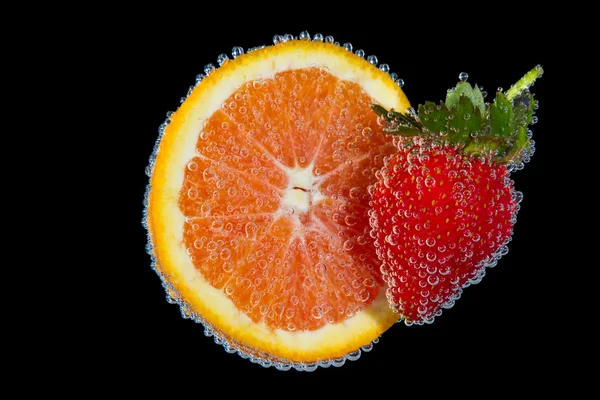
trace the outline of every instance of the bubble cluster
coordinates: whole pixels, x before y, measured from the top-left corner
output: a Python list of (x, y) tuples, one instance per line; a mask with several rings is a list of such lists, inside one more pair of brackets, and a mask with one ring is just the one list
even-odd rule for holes
[[(296, 39), (297, 40), (311, 40), (310, 34), (306, 31), (302, 31), (300, 35), (295, 37), (291, 34), (281, 35), (274, 35), (272, 40), (274, 45)], [(346, 51), (353, 52), (353, 45), (350, 43), (344, 43), (343, 45), (336, 41), (333, 36), (328, 36), (324, 37), (322, 33), (318, 33), (313, 36), (312, 40), (316, 42), (324, 42), (334, 44), (338, 46), (342, 46)], [(404, 80), (398, 78), (398, 75), (394, 73), (390, 73), (390, 69), (388, 64), (382, 64), (378, 67), (384, 72), (390, 74), (393, 81), (400, 87), (404, 87)], [(378, 59), (375, 55), (370, 55), (365, 59), (374, 66), (378, 66)], [(357, 49), (355, 53), (358, 57), (365, 58), (366, 55), (365, 51), (361, 49)]]

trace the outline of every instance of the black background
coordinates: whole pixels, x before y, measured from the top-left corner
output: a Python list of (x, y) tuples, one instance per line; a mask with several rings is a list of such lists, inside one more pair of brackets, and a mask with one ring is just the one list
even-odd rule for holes
[[(558, 321), (552, 313), (546, 280), (550, 267), (548, 245), (552, 229), (548, 217), (551, 212), (553, 139), (557, 134), (549, 107), (553, 101), (551, 88), (561, 77), (542, 36), (536, 46), (507, 46), (497, 49), (489, 48), (491, 34), (464, 37), (460, 40), (446, 36), (443, 40), (433, 32), (424, 45), (419, 40), (423, 26), (399, 35), (397, 27), (382, 28), (365, 24), (345, 30), (311, 23), (276, 25), (257, 23), (240, 31), (189, 26), (185, 29), (166, 29), (125, 28), (109, 60), (103, 60), (114, 77), (114, 99), (119, 122), (114, 156), (128, 161), (119, 167), (119, 186), (115, 189), (122, 215), (119, 225), (114, 227), (113, 238), (117, 254), (110, 267), (118, 278), (104, 288), (104, 299), (108, 300), (101, 314), (105, 355), (110, 355), (111, 365), (104, 373), (108, 382), (140, 376), (148, 382), (169, 382), (173, 378), (190, 387), (208, 382), (221, 389), (248, 385), (267, 395), (273, 394), (264, 386), (274, 382), (326, 383), (334, 387), (348, 386), (354, 380), (388, 383), (394, 387), (413, 386), (419, 377), (425, 381), (447, 375), (459, 377), (465, 385), (475, 384), (487, 377), (503, 377), (495, 383), (519, 381), (532, 383), (540, 379), (536, 373), (547, 370), (557, 350), (549, 351), (548, 346)], [(226, 352), (203, 334), (203, 327), (181, 317), (178, 307), (167, 303), (158, 277), (150, 268), (150, 257), (145, 253), (146, 233), (141, 224), (143, 194), (148, 180), (144, 171), (165, 114), (175, 109), (206, 63), (216, 64), (218, 54), (230, 53), (233, 46), (251, 47), (271, 43), (273, 34), (299, 34), (301, 30), (333, 36), (341, 43), (349, 42), (385, 63), (405, 81), (404, 91), (413, 105), (429, 100), (436, 101), (443, 98), (447, 89), (455, 85), (462, 70), (470, 74), (470, 83), (477, 83), (491, 93), (499, 86), (507, 88), (538, 63), (547, 71), (533, 89), (540, 106), (537, 114), (539, 121), (533, 128), (537, 151), (526, 168), (513, 174), (516, 189), (525, 193), (509, 253), (478, 285), (468, 288), (454, 308), (447, 310), (430, 326), (408, 328), (399, 323), (387, 331), (370, 353), (364, 353), (358, 361), (348, 362), (341, 368), (320, 369), (311, 373), (267, 369)], [(263, 382), (258, 386), (251, 386), (250, 382)], [(451, 391), (458, 394), (461, 390), (457, 387)]]

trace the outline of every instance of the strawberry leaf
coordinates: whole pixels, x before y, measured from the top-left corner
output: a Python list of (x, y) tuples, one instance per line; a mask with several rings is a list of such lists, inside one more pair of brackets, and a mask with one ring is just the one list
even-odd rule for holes
[(455, 88), (449, 90), (446, 97), (446, 104), (449, 109), (456, 109), (459, 107), (460, 99), (463, 95), (470, 99), (472, 104), (479, 109), (480, 113), (484, 114), (485, 110), (485, 104), (483, 96), (477, 84), (474, 89), (468, 82), (464, 81), (457, 84)]
[(421, 123), (430, 131), (438, 134), (446, 129), (447, 118), (450, 112), (444, 102), (440, 100), (440, 105), (436, 105), (435, 103), (427, 101), (426, 103), (418, 106), (418, 115)]
[(470, 139), (472, 133), (480, 130), (481, 126), (481, 114), (479, 108), (475, 108), (469, 97), (465, 95), (461, 95), (456, 108), (452, 110), (447, 120), (446, 126), (448, 134), (448, 140), (452, 143), (467, 143)]
[(527, 128), (522, 126), (523, 127), (519, 127), (518, 131), (515, 138), (515, 142), (514, 144), (515, 148), (521, 149), (527, 146), (529, 139), (527, 135)]
[(473, 139), (464, 149), (464, 153), (471, 155), (483, 155), (501, 151), (501, 149), (509, 147), (510, 145), (509, 139), (504, 137), (499, 137), (486, 136)]
[(520, 154), (522, 149), (527, 147), (529, 143), (529, 139), (527, 135), (527, 127), (521, 126), (515, 134), (513, 138), (508, 142), (504, 145), (500, 146), (497, 150), (498, 155), (495, 159), (495, 162), (500, 163), (506, 163), (510, 161), (520, 160)]
[(513, 121), (513, 106), (511, 103), (502, 92), (497, 92), (495, 102), (490, 106), (489, 114), (491, 133), (492, 136), (502, 136), (507, 137), (512, 135)]
[(527, 127), (531, 123), (533, 115), (534, 105), (534, 100), (532, 94), (527, 94), (514, 99), (514, 111), (513, 132), (516, 133), (520, 127)]
[(397, 112), (392, 109), (389, 111), (377, 104), (373, 104), (372, 109), (378, 116), (386, 121), (386, 125), (383, 130), (390, 135), (408, 137), (418, 136), (424, 133), (424, 129), (423, 125), (408, 113), (405, 115), (401, 113)]

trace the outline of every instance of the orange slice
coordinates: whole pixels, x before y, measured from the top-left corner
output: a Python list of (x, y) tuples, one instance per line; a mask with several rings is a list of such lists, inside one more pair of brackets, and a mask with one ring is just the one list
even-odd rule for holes
[(264, 365), (310, 370), (319, 365), (340, 365), (347, 359), (354, 359), (398, 319), (388, 306), (368, 221), (369, 196), (366, 188), (375, 181), (375, 172), (383, 165), (383, 158), (395, 150), (390, 136), (384, 135), (370, 106), (375, 102), (402, 112), (411, 106), (400, 88), (389, 75), (361, 57), (335, 45), (316, 41), (293, 40), (257, 50), (225, 62), (199, 83), (175, 113), (164, 130), (151, 171), (147, 208), (147, 225), (150, 237), (149, 250), (169, 295), (182, 306), (182, 314), (204, 324), (208, 333), (231, 352), (235, 351)]

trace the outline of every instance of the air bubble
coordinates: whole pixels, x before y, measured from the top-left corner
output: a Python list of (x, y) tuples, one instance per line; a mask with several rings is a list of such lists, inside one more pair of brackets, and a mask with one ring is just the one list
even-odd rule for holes
[(305, 31), (302, 31), (299, 36), (299, 39), (302, 40), (310, 40), (310, 36), (309, 32)]
[(368, 56), (367, 61), (371, 64), (375, 66), (378, 64), (378, 58), (374, 55), (370, 55), (372, 56)]
[(326, 273), (326, 266), (322, 262), (318, 262), (315, 267), (315, 271), (318, 276), (324, 276)]
[(273, 38), (273, 43), (276, 45), (282, 42), (283, 38), (279, 35), (274, 35)]
[(396, 83), (401, 89), (404, 85), (404, 80), (402, 79), (398, 79), (397, 78)]
[(466, 82), (469, 77), (468, 73), (464, 72), (461, 72), (459, 75), (459, 80), (462, 82)]
[(361, 189), (357, 187), (352, 187), (349, 192), (350, 198), (354, 199), (358, 199), (360, 197), (361, 193)]
[(380, 70), (386, 73), (390, 72), (389, 71), (389, 65), (387, 64), (381, 64), (379, 67)]
[(313, 40), (317, 42), (323, 42), (324, 38), (322, 34), (320, 33), (318, 33), (314, 35)]
[(390, 244), (390, 245), (395, 246), (398, 244), (395, 238), (393, 237), (395, 236), (390, 234), (385, 237), (385, 241)]
[(228, 57), (226, 54), (220, 54), (217, 58), (217, 63), (221, 66), (230, 59)]
[(211, 168), (206, 168), (203, 172), (203, 177), (204, 181), (209, 181), (217, 178), (215, 171)]
[(334, 40), (333, 36), (326, 36), (325, 41), (327, 43), (332, 43), (330, 44), (334, 43), (335, 40)]
[(286, 42), (292, 41), (294, 39), (293, 36), (294, 35), (289, 34), (285, 34), (283, 38), (283, 41)]
[(361, 302), (366, 302), (370, 297), (370, 293), (367, 289), (363, 289), (357, 294), (356, 299), (357, 300)]
[(350, 240), (346, 240), (343, 244), (343, 246), (344, 250), (349, 251), (353, 249), (354, 247), (354, 242)]
[(187, 193), (189, 198), (192, 200), (196, 199), (198, 196), (198, 192), (196, 188), (194, 187), (190, 187), (192, 188), (189, 188)]
[(257, 229), (257, 228), (256, 224), (252, 222), (248, 222), (245, 226), (245, 233), (247, 238), (255, 237)]
[(349, 216), (346, 216), (344, 220), (346, 224), (346, 225), (350, 226), (354, 226), (358, 223), (358, 219), (356, 217), (348, 215)]
[(200, 210), (203, 215), (208, 215), (208, 212), (209, 214), (211, 208), (209, 203), (206, 202), (201, 205)]
[(252, 307), (255, 307), (259, 302), (261, 297), (259, 293), (256, 291), (254, 291), (250, 297), (250, 303)]
[(224, 272), (229, 273), (231, 273), (233, 270), (233, 264), (230, 262), (224, 262), (222, 266)]
[(215, 219), (212, 223), (211, 225), (211, 229), (215, 231), (220, 231), (224, 227), (224, 223), (223, 221), (219, 219)]
[(518, 204), (523, 200), (523, 193), (519, 191), (514, 191), (512, 195), (514, 201)]
[(352, 292), (351, 288), (347, 285), (343, 285), (341, 288), (342, 294), (345, 296), (349, 296), (353, 293)]
[(344, 49), (350, 52), (354, 51), (353, 50), (353, 47), (351, 43), (344, 43), (343, 46)]
[(204, 72), (207, 76), (208, 75), (215, 70), (215, 68), (213, 64), (206, 64), (204, 68)]
[(243, 48), (239, 46), (234, 46), (232, 50), (232, 56), (234, 59), (244, 54), (244, 50)]
[(228, 260), (231, 256), (231, 250), (225, 248), (221, 250), (220, 254), (220, 258), (224, 260)]
[(311, 309), (311, 313), (312, 317), (316, 319), (320, 319), (322, 316), (323, 315), (321, 307), (315, 306)]
[(425, 178), (424, 183), (426, 187), (430, 188), (435, 186), (436, 182), (435, 178), (432, 176), (427, 176), (427, 178)]
[(358, 50), (356, 50), (355, 54), (360, 57), (363, 58), (364, 58), (365, 54), (364, 50), (360, 49)]
[(439, 278), (437, 276), (433, 275), (429, 275), (427, 279), (427, 283), (429, 283), (431, 285), (437, 285), (439, 282)]
[(197, 170), (198, 168), (198, 164), (194, 161), (190, 161), (187, 166), (188, 170), (192, 171), (192, 172)]
[(295, 310), (293, 308), (289, 308), (285, 311), (285, 315), (287, 319), (289, 319), (293, 318), (294, 314), (295, 314)]

